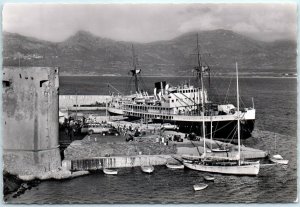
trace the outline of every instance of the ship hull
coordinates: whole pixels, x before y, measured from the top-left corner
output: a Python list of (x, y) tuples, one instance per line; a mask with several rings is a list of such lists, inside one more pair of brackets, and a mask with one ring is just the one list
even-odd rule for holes
[[(212, 122), (213, 130), (213, 139), (221, 141), (232, 141), (232, 139), (237, 139), (237, 134), (236, 130), (237, 126), (237, 121), (233, 121), (229, 120), (231, 121), (214, 121)], [(191, 122), (189, 121), (177, 121), (157, 119), (152, 119), (153, 123), (168, 123), (176, 125), (179, 127), (178, 131), (187, 134), (194, 133), (197, 135), (201, 136), (203, 135), (202, 130), (202, 122), (200, 121)], [(240, 122), (240, 127), (241, 139), (246, 139), (251, 137), (251, 134), (254, 128), (255, 122), (254, 118), (253, 120), (243, 120), (241, 124)], [(207, 138), (210, 138), (211, 128), (211, 122), (205, 122), (205, 133)], [(132, 116), (128, 116), (129, 120), (136, 120), (137, 118), (138, 117)]]
[[(237, 125), (236, 121), (213, 121), (212, 124), (213, 128), (212, 132), (213, 138), (221, 141), (226, 141), (226, 140), (230, 141), (232, 139), (237, 139)], [(176, 125), (179, 126), (179, 131), (183, 132), (184, 133), (191, 133), (193, 132), (198, 135), (201, 136), (203, 135), (202, 128), (202, 122), (191, 122), (193, 123), (185, 122), (176, 122)], [(255, 120), (245, 120), (240, 125), (241, 140), (242, 139), (246, 139), (250, 137), (252, 132), (254, 128)], [(207, 138), (210, 138), (211, 130), (211, 123), (206, 121), (205, 126), (205, 134)]]
[(109, 115), (113, 116), (117, 116), (124, 115), (124, 111), (121, 109), (110, 107), (108, 107), (107, 110), (109, 114)]
[(210, 137), (211, 131), (211, 124), (212, 126), (212, 137), (215, 139), (225, 141), (231, 141), (237, 138), (237, 116), (242, 117), (240, 122), (240, 126), (241, 139), (246, 139), (250, 137), (252, 132), (254, 128), (255, 120), (255, 109), (251, 109), (238, 115), (234, 114), (209, 116), (194, 115), (196, 116), (181, 115), (163, 114), (157, 114), (125, 110), (125, 115), (130, 119), (134, 119), (141, 118), (145, 120), (150, 119), (155, 123), (168, 123), (176, 125), (180, 128), (178, 131), (189, 134), (194, 132), (196, 135), (203, 136), (202, 127), (202, 123), (205, 122), (205, 133), (206, 137)]

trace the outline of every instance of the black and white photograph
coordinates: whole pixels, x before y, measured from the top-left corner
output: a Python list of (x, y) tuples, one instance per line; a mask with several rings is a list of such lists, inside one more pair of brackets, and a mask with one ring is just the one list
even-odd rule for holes
[(7, 204), (160, 204), (297, 203), (297, 46), (298, 14), (296, 1), (278, 2), (263, 1), (254, 3), (226, 3), (203, 1), (192, 3), (123, 3), (79, 2), (73, 3), (61, 1), (53, 3), (3, 3), (2, 9), (2, 118), (3, 202)]

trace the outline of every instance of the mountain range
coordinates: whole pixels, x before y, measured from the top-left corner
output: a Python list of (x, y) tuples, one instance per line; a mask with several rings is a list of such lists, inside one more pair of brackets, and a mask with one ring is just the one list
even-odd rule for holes
[(85, 31), (79, 31), (64, 41), (56, 43), (37, 39), (20, 35), (15, 33), (3, 32), (3, 66), (56, 66), (60, 67), (60, 75), (127, 75), (129, 70), (132, 69), (132, 44), (138, 60), (138, 68), (142, 69), (143, 75), (172, 75), (177, 76), (188, 75), (192, 75), (192, 70), (197, 63), (196, 48), (196, 35), (198, 32), (199, 43), (201, 55), (201, 60), (210, 66), (213, 73), (220, 74), (234, 73), (235, 62), (239, 62), (239, 69), (241, 73), (255, 75), (289, 73), (296, 73), (296, 51), (297, 45), (296, 41), (288, 40), (281, 40), (270, 42), (265, 42), (249, 38), (229, 30), (219, 30), (194, 32), (187, 33), (173, 39), (148, 43), (135, 43), (120, 41), (99, 37)]

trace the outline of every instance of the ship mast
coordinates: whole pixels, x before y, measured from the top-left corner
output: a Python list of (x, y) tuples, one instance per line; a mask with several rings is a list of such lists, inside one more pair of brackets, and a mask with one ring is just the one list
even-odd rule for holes
[(135, 51), (133, 46), (132, 44), (132, 48), (133, 62), (133, 70), (131, 70), (133, 77), (134, 75), (135, 88), (136, 92), (139, 92), (138, 81), (137, 73), (138, 75), (137, 67), (136, 58)]
[(202, 109), (202, 134), (204, 141), (204, 152), (203, 154), (205, 157), (206, 153), (206, 145), (205, 130), (205, 126), (204, 115), (205, 111), (204, 104), (204, 92), (203, 75), (203, 70), (201, 62), (201, 58), (199, 49), (199, 45), (198, 34), (197, 35), (197, 52), (198, 70), (198, 79), (200, 73), (201, 89), (202, 95), (201, 99)]
[(238, 160), (239, 164), (238, 162), (239, 166), (241, 164), (240, 157), (241, 152), (240, 145), (240, 122), (239, 111), (240, 113), (239, 108), (239, 89), (238, 74), (238, 65), (236, 61), (236, 74), (237, 82), (236, 80), (237, 88), (237, 122), (238, 138)]

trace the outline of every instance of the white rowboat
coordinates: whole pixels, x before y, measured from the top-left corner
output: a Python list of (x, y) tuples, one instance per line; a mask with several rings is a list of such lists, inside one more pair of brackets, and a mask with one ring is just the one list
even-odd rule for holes
[(184, 165), (182, 164), (170, 164), (168, 163), (166, 164), (167, 168), (174, 169), (184, 169)]
[(282, 156), (278, 154), (274, 155), (269, 158), (270, 160), (271, 161), (275, 163), (286, 165), (288, 164), (289, 160), (284, 160)]
[(204, 176), (204, 179), (207, 181), (214, 181), (215, 178), (212, 176)]
[(105, 174), (112, 175), (117, 175), (118, 174), (118, 170), (114, 169), (108, 169), (104, 168), (103, 171)]
[(149, 166), (141, 166), (141, 168), (142, 172), (150, 174), (154, 171), (154, 167), (151, 165), (147, 165)]
[(201, 184), (197, 184), (193, 185), (194, 190), (197, 191), (202, 190), (208, 187), (208, 185), (203, 183), (199, 183)]

